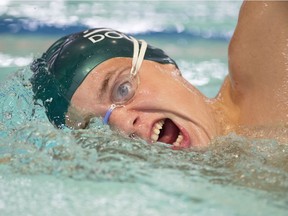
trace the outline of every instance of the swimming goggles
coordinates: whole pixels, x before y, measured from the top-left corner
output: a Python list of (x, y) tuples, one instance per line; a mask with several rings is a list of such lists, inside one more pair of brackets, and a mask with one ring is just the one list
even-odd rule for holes
[[(133, 42), (133, 53), (132, 66), (130, 72), (130, 78), (131, 80), (134, 79), (137, 74), (138, 73), (143, 61), (147, 47), (147, 45), (146, 41), (142, 40), (140, 40), (141, 44), (140, 52), (139, 49), (139, 43), (135, 38), (131, 37), (131, 38)], [(108, 124), (109, 120), (110, 117), (114, 109), (119, 107), (123, 107), (123, 105), (113, 104), (111, 104), (105, 115), (103, 119), (103, 124)]]

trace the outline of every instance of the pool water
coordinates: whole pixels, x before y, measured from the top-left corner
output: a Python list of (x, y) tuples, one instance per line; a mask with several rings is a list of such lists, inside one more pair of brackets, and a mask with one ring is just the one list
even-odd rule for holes
[(151, 44), (163, 48), (178, 64), (184, 76), (206, 95), (212, 98), (216, 95), (228, 70), (227, 61), (227, 48), (231, 35), (236, 24), (241, 1), (222, 2), (204, 1), (152, 1), (147, 2), (117, 1), (22, 1), (0, 1), (0, 76), (1, 80), (0, 97), (0, 215), (165, 215), (286, 215), (288, 210), (288, 144), (279, 144), (275, 140), (261, 139), (248, 139), (232, 133), (224, 137), (220, 137), (212, 141), (211, 145), (207, 150), (194, 149), (175, 151), (170, 149), (168, 145), (161, 143), (150, 145), (141, 140), (132, 140), (121, 137), (102, 124), (100, 119), (93, 119), (88, 129), (75, 131), (55, 129), (46, 118), (44, 109), (40, 103), (34, 101), (29, 79), (32, 74), (29, 68), (29, 63), (59, 37), (70, 32), (91, 27), (109, 26), (132, 34), (138, 38), (142, 38)]

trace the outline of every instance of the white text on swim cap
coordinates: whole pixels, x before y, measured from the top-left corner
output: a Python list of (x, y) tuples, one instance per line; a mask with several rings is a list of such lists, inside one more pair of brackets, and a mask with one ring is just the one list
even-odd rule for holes
[[(87, 30), (82, 33), (84, 33), (83, 37), (86, 38), (87, 38), (93, 43), (97, 43), (105, 39), (105, 38), (116, 39), (127, 38), (125, 39), (132, 40), (126, 35), (111, 29), (107, 29), (103, 28), (104, 29), (97, 29), (90, 32)], [(105, 33), (103, 34), (99, 33), (102, 32), (105, 31)]]

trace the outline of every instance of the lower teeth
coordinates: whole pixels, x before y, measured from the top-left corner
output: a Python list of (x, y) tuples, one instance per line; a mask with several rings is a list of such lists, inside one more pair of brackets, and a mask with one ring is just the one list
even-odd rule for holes
[(176, 140), (173, 144), (175, 146), (180, 146), (180, 144), (183, 139), (183, 136), (180, 132)]

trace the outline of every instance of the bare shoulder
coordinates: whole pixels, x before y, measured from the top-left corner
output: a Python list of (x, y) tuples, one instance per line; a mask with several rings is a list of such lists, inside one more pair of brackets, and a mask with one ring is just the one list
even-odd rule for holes
[(288, 1), (245, 1), (242, 6), (239, 15), (238, 23), (229, 46), (229, 76), (232, 88), (232, 94), (236, 102), (240, 107), (243, 118), (239, 121), (250, 124), (273, 123), (280, 120), (287, 122), (288, 116)]

